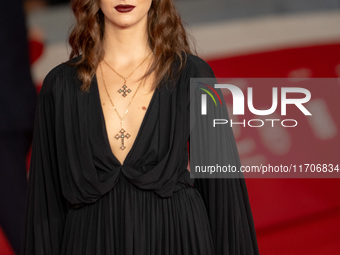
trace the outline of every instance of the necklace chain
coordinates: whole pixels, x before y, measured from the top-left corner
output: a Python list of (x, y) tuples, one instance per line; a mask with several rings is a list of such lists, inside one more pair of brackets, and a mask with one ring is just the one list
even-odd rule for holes
[(125, 77), (120, 74), (110, 65), (108, 63), (105, 59), (103, 59), (104, 63), (114, 72), (119, 76), (125, 80), (126, 82), (127, 80), (127, 79), (131, 77), (138, 68), (145, 62), (147, 58), (151, 55), (152, 51), (151, 51), (138, 66), (126, 77)]
[[(130, 101), (124, 113), (123, 118), (121, 116), (117, 110), (111, 98), (106, 85), (105, 79), (103, 73), (102, 65), (100, 63), (101, 74), (102, 76), (105, 89), (108, 96), (111, 104), (113, 106), (113, 110), (114, 109), (121, 120), (123, 122), (124, 119), (126, 114), (127, 114), (128, 110), (128, 109), (134, 98), (143, 80), (140, 81), (138, 86), (135, 92), (130, 100)], [(123, 128), (123, 125), (122, 126)]]
[[(102, 64), (100, 64), (101, 75), (102, 77), (104, 86), (107, 94), (109, 98), (110, 102), (121, 121), (121, 130), (119, 131), (120, 133), (116, 134), (115, 138), (118, 140), (119, 139), (121, 139), (121, 144), (120, 149), (123, 150), (126, 148), (124, 144), (124, 142), (125, 138), (129, 138), (131, 135), (124, 130), (124, 120), (130, 106), (138, 90), (143, 82), (143, 80), (145, 84), (145, 78), (141, 79), (138, 86), (129, 103), (123, 115), (123, 117), (120, 115), (114, 104), (108, 91), (103, 73)], [(148, 55), (143, 61), (137, 68), (143, 63), (152, 52), (148, 54)], [(105, 61), (105, 60), (103, 61), (107, 64)], [(150, 65), (151, 64), (149, 64), (148, 69)], [(130, 76), (132, 75), (131, 73)]]

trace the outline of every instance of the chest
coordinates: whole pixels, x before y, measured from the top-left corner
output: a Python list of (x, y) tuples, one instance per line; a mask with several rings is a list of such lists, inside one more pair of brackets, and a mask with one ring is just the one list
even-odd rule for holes
[(118, 79), (110, 78), (105, 80), (98, 74), (97, 84), (98, 92), (100, 99), (101, 108), (105, 123), (106, 135), (112, 152), (122, 165), (138, 136), (142, 125), (145, 120), (155, 94), (155, 89), (152, 89), (153, 76), (148, 77), (147, 79), (131, 83), (127, 83)]

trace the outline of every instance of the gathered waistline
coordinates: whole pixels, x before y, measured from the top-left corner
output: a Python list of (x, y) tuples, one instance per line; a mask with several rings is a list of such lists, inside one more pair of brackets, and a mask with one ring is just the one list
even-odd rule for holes
[[(174, 195), (183, 189), (190, 188), (194, 188), (192, 187), (194, 186), (187, 183), (177, 182), (174, 186), (174, 187), (172, 195)], [(66, 199), (67, 208), (70, 209), (74, 209), (76, 210), (82, 207), (89, 205), (95, 204), (98, 200), (92, 203), (84, 203), (74, 204), (67, 200)], [(158, 196), (156, 191), (154, 190), (148, 190), (149, 192), (153, 192)], [(165, 197), (163, 197), (161, 198), (168, 199), (172, 197), (173, 196), (169, 196)], [(141, 188), (140, 190), (142, 190)], [(144, 189), (143, 191), (145, 191)], [(101, 199), (100, 197), (99, 199)]]

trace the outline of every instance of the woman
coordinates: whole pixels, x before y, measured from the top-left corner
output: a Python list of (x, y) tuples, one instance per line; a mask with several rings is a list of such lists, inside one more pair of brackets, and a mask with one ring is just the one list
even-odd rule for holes
[[(133, 255), (160, 255), (258, 254), (255, 232), (244, 179), (192, 179), (187, 169), (188, 159), (187, 142), (189, 138), (189, 77), (214, 77), (211, 68), (200, 58), (192, 54), (180, 19), (171, 0), (142, 0), (132, 1), (104, 0), (74, 0), (72, 5), (77, 21), (69, 39), (72, 49), (71, 60), (54, 68), (45, 79), (39, 96), (31, 161), (25, 247), (24, 254), (102, 255), (106, 254)], [(231, 139), (231, 153), (235, 154), (234, 161), (238, 162), (235, 140)]]

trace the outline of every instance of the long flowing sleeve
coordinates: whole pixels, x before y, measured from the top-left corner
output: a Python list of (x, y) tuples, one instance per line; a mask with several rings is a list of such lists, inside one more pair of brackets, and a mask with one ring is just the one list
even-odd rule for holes
[[(245, 180), (242, 174), (237, 174), (242, 178), (235, 178), (235, 174), (232, 178), (195, 178), (194, 185), (201, 195), (206, 206), (211, 227), (212, 235), (214, 242), (216, 255), (248, 255), (259, 254), (254, 224)], [(211, 157), (208, 161), (213, 164), (215, 159), (240, 169), (241, 164), (232, 129), (229, 125), (221, 125), (217, 127), (211, 132), (207, 126), (205, 121), (199, 121), (200, 116), (194, 113), (190, 113), (190, 122), (196, 122), (195, 130), (190, 132), (190, 139), (197, 139), (194, 141), (190, 141), (190, 160), (190, 168), (192, 173), (195, 169), (191, 159), (196, 157), (197, 162), (201, 162), (202, 157)], [(195, 67), (193, 73), (192, 78), (202, 77), (213, 78), (215, 77), (213, 72), (209, 65), (198, 57), (195, 61)], [(212, 100), (207, 100), (207, 105), (209, 110), (216, 111), (216, 116), (229, 120), (227, 108), (220, 89), (215, 89), (222, 100), (222, 105), (215, 106)], [(190, 99), (192, 106), (196, 112), (201, 108), (201, 102)], [(210, 114), (210, 120), (215, 116)], [(209, 112), (207, 116), (209, 119)]]
[(61, 193), (56, 152), (56, 145), (54, 113), (55, 109), (52, 89), (55, 82), (55, 72), (50, 72), (45, 79), (38, 97), (35, 114), (34, 130), (29, 174), (25, 230), (24, 236), (23, 255), (59, 255), (63, 234), (63, 228), (66, 212), (65, 201)]

